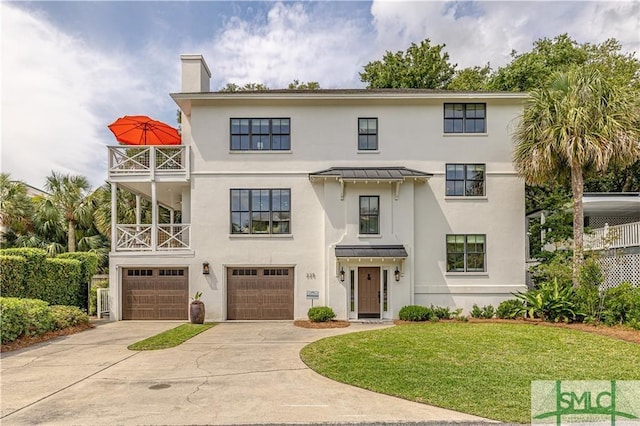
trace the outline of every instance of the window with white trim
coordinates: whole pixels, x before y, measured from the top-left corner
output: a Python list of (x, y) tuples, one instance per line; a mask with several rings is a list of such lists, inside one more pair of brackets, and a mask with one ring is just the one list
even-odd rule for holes
[(486, 103), (444, 103), (444, 133), (486, 133)]
[(446, 196), (485, 196), (485, 164), (446, 164)]
[(290, 189), (231, 189), (231, 204), (230, 208), (231, 218), (231, 234), (290, 234), (291, 205), (290, 200)]
[(446, 234), (446, 245), (447, 255), (446, 264), (447, 272), (486, 272), (486, 235), (482, 234)]
[(273, 151), (290, 150), (291, 145), (290, 140), (290, 118), (230, 118), (230, 149), (233, 151)]

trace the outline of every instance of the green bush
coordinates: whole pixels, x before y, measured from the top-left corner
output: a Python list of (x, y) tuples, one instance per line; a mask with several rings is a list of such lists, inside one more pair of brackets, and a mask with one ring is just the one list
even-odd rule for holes
[(433, 315), (436, 319), (440, 320), (441, 319), (450, 319), (452, 315), (452, 313), (449, 307), (447, 306), (443, 307), (430, 305), (432, 306), (430, 308), (433, 313)]
[(0, 250), (0, 254), (5, 255), (24, 257), (26, 263), (24, 267), (24, 294), (20, 295), (20, 297), (41, 299), (40, 295), (37, 294), (42, 277), (46, 276), (45, 266), (45, 262), (47, 258), (46, 250), (34, 248), (11, 248)]
[(531, 268), (532, 278), (537, 288), (544, 283), (550, 283), (557, 279), (561, 287), (572, 284), (572, 258), (570, 253), (562, 251), (555, 251), (549, 259), (538, 265)]
[(80, 280), (78, 300), (78, 307), (84, 309), (88, 308), (89, 289), (91, 285), (91, 280), (98, 270), (99, 258), (95, 253), (87, 252), (74, 252), (70, 253), (62, 253), (55, 258), (60, 259), (72, 259), (80, 262)]
[(432, 309), (428, 307), (419, 305), (408, 305), (401, 308), (399, 312), (399, 319), (405, 321), (425, 321), (434, 319), (438, 319)]
[(89, 294), (89, 309), (88, 313), (93, 316), (97, 314), (97, 288), (108, 288), (109, 284), (108, 280), (98, 280), (91, 286)]
[(474, 304), (472, 308), (471, 315), (474, 318), (479, 318), (490, 319), (494, 317), (495, 313), (495, 308), (491, 305), (484, 306), (481, 308), (476, 304)]
[(625, 282), (615, 287), (607, 290), (603, 296), (603, 300), (604, 309), (603, 314), (605, 324), (609, 325), (622, 324), (630, 326), (634, 328), (640, 329), (640, 288), (634, 287), (630, 282)]
[(2, 343), (10, 342), (23, 335), (32, 336), (38, 335), (53, 330), (55, 326), (52, 314), (47, 303), (41, 300), (33, 299), (5, 298), (0, 296), (0, 315), (2, 319), (1, 323)]
[(23, 297), (25, 293), (25, 284), (26, 266), (27, 262), (25, 258), (21, 256), (9, 255), (0, 255), (0, 293), (5, 297)]
[(600, 322), (603, 308), (602, 300), (599, 289), (604, 279), (599, 265), (593, 257), (586, 259), (580, 270), (579, 279), (579, 285), (576, 290), (576, 297), (578, 314), (582, 321), (588, 323), (595, 323)]
[(71, 259), (62, 259), (54, 258), (45, 260), (45, 265), (47, 273), (40, 283), (39, 298), (53, 305), (62, 305), (75, 306), (86, 309), (86, 305), (83, 305), (81, 293), (82, 289), (81, 278), (81, 262)]
[(27, 299), (0, 297), (0, 316), (2, 320), (0, 324), (0, 330), (2, 343), (9, 343), (23, 336), (36, 336), (51, 331), (65, 328), (74, 325), (85, 324), (89, 322), (89, 317), (76, 307), (66, 306), (50, 306), (44, 301), (36, 299)]
[(554, 279), (553, 282), (544, 282), (540, 284), (538, 288), (529, 290), (524, 293), (520, 293), (515, 294), (516, 298), (522, 301), (525, 305), (525, 314), (532, 318), (540, 318), (547, 321), (558, 322), (558, 321), (569, 322), (575, 320), (576, 316), (575, 292), (570, 281), (561, 283), (558, 279)]
[(520, 300), (516, 299), (509, 299), (500, 303), (496, 311), (496, 317), (502, 319), (513, 319), (521, 317), (524, 315), (525, 307), (524, 303)]
[(72, 326), (83, 324), (88, 324), (90, 320), (88, 316), (78, 308), (73, 306), (56, 305), (50, 307), (50, 308), (54, 323), (54, 330), (63, 329)]
[(318, 307), (313, 307), (308, 310), (308, 316), (311, 322), (327, 322), (331, 320), (336, 316), (332, 308), (324, 306)]

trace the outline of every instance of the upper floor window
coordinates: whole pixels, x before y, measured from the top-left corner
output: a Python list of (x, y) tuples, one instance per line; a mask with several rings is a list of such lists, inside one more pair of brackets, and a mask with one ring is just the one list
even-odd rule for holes
[(261, 151), (290, 150), (290, 118), (232, 118), (230, 121), (230, 134), (231, 136), (230, 147), (232, 151)]
[(485, 164), (446, 164), (446, 196), (485, 196)]
[(486, 250), (485, 235), (447, 234), (446, 239), (447, 258), (446, 260), (447, 272), (486, 272), (485, 258)]
[(486, 104), (482, 103), (444, 103), (444, 133), (486, 133)]
[(289, 234), (291, 213), (289, 189), (231, 189), (231, 234)]
[(379, 196), (359, 196), (359, 213), (360, 217), (359, 222), (359, 234), (379, 234)]
[(378, 118), (358, 118), (358, 150), (366, 151), (369, 150), (378, 150)]

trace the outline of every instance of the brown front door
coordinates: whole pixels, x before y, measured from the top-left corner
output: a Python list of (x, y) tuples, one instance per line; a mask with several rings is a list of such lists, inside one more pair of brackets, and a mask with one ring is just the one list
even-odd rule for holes
[(358, 318), (380, 318), (380, 267), (362, 267), (358, 269)]

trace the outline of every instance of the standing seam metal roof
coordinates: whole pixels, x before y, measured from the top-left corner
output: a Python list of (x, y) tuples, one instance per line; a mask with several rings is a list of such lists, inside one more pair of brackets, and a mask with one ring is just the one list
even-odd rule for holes
[(309, 174), (310, 177), (339, 177), (343, 179), (374, 180), (402, 180), (413, 177), (424, 178), (430, 178), (432, 174), (403, 167), (335, 167)]

